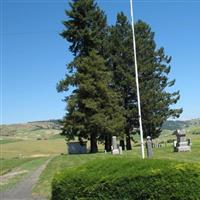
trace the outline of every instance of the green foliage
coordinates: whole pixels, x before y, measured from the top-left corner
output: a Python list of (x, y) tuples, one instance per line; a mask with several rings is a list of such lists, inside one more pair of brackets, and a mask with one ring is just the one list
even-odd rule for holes
[(114, 81), (113, 88), (118, 92), (119, 92), (122, 97), (121, 100), (121, 104), (124, 108), (124, 115), (126, 120), (125, 123), (125, 127), (124, 131), (127, 137), (127, 143), (127, 148), (130, 149), (130, 141), (128, 138), (130, 138), (130, 134), (133, 129), (135, 125), (135, 119), (137, 115), (136, 101), (136, 95), (135, 80), (133, 56), (132, 37), (132, 33), (131, 26), (128, 21), (126, 17), (123, 13), (117, 14), (117, 20), (116, 24), (109, 29), (109, 35), (107, 39), (107, 44), (105, 48), (107, 49), (107, 55), (108, 59), (107, 65), (113, 75), (113, 83)]
[(81, 199), (142, 199), (146, 200), (167, 199), (165, 200), (174, 199), (198, 199), (200, 195), (200, 170), (199, 165), (182, 163), (172, 161), (160, 160), (134, 160), (126, 158), (111, 158), (107, 159), (93, 161), (75, 169), (69, 169), (56, 175), (52, 184), (52, 200)]
[(91, 152), (97, 152), (97, 139), (104, 140), (108, 134), (110, 138), (113, 133), (121, 134), (123, 127), (123, 122), (124, 122), (122, 109), (119, 105), (119, 96), (111, 88), (111, 78), (109, 73), (105, 66), (105, 61), (102, 56), (103, 54), (103, 47), (106, 30), (106, 18), (103, 11), (98, 7), (94, 0), (80, 0), (70, 3), (70, 10), (66, 11), (66, 13), (68, 20), (63, 22), (65, 29), (61, 35), (66, 40), (71, 43), (70, 50), (75, 56), (74, 60), (68, 66), (68, 72), (65, 78), (58, 83), (57, 90), (60, 92), (68, 91), (69, 87), (73, 86), (73, 93), (65, 99), (67, 106), (67, 112), (63, 121), (63, 135), (67, 135), (67, 139), (73, 139), (76, 135), (81, 141), (83, 138), (91, 140)]
[(171, 57), (165, 55), (164, 48), (157, 48), (154, 38), (154, 33), (151, 29), (150, 26), (142, 21), (138, 21), (135, 25), (136, 37), (137, 53), (138, 65), (140, 88), (142, 114), (144, 134), (145, 138), (148, 134), (154, 138), (159, 136), (161, 132), (161, 128), (164, 122), (170, 117), (178, 117), (182, 113), (182, 109), (172, 109), (170, 105), (176, 104), (180, 97), (179, 92), (173, 92), (171, 93), (166, 90), (174, 85), (175, 80), (170, 81), (168, 77), (171, 68), (170, 64), (171, 60)]
[[(60, 35), (71, 44), (69, 48), (74, 55), (74, 59), (67, 67), (67, 73), (64, 79), (60, 81), (57, 87), (58, 92), (65, 92), (72, 88), (72, 94), (66, 97), (67, 111), (63, 121), (63, 135), (66, 135), (69, 140), (77, 136), (81, 141), (83, 138), (91, 140), (91, 152), (97, 152), (97, 140), (105, 141), (105, 146), (110, 146), (111, 140), (111, 136), (114, 134), (123, 138), (125, 133), (127, 140), (127, 149), (131, 149), (131, 134), (139, 132), (134, 127), (138, 127), (138, 107), (135, 82), (135, 77), (132, 40), (132, 33), (131, 26), (123, 12), (118, 14), (116, 24), (111, 27), (107, 27), (106, 17), (104, 13), (97, 5), (94, 0), (73, 0), (70, 4), (70, 9), (66, 11), (68, 19), (62, 23), (66, 27)], [(178, 118), (183, 109), (172, 109), (171, 106), (177, 103), (180, 97), (179, 91), (170, 93), (167, 89), (175, 84), (175, 80), (169, 80), (168, 75), (170, 71), (170, 65), (171, 57), (165, 55), (164, 48), (157, 48), (154, 38), (154, 34), (151, 30), (150, 26), (144, 22), (138, 21), (135, 26), (138, 66), (139, 74), (140, 90), (142, 113), (144, 136), (150, 135), (154, 138), (160, 135), (163, 123), (170, 117)]]
[(51, 185), (54, 175), (60, 171), (61, 170), (68, 168), (72, 168), (77, 167), (91, 160), (97, 159), (103, 156), (101, 155), (103, 154), (93, 154), (87, 155), (82, 154), (80, 155), (67, 155), (57, 156), (52, 159), (47, 166), (40, 177), (38, 182), (36, 186), (33, 190), (33, 192), (39, 194), (39, 195), (47, 197), (47, 199), (50, 199), (51, 193)]
[(61, 36), (71, 43), (69, 50), (76, 56), (84, 56), (88, 55), (91, 50), (96, 49), (101, 49), (102, 43), (106, 26), (106, 17), (104, 13), (97, 5), (94, 1), (95, 0), (73, 0), (70, 4), (70, 10), (66, 10), (66, 15), (68, 18), (68, 20), (63, 22), (64, 27), (65, 25), (65, 29), (61, 34)]
[[(151, 27), (140, 19), (135, 25), (135, 27), (138, 68), (139, 73), (140, 91), (142, 114), (144, 137), (150, 135), (154, 138), (160, 135), (163, 123), (170, 117), (178, 117), (182, 111), (182, 109), (172, 109), (170, 105), (176, 104), (180, 97), (179, 92), (172, 92), (174, 93), (166, 92), (168, 88), (173, 86), (176, 80), (168, 81), (168, 75), (170, 71), (170, 67), (171, 57), (165, 55), (164, 48), (157, 48), (154, 38), (154, 32), (152, 32)], [(131, 26), (126, 17), (122, 12), (117, 17), (116, 25), (111, 28), (109, 42), (110, 40), (109, 50), (108, 50), (110, 59), (108, 64), (113, 74), (115, 86), (121, 93), (123, 101), (123, 105), (126, 111), (125, 113), (126, 119), (126, 133), (128, 136), (134, 127), (138, 127), (137, 101), (134, 68)]]
[(190, 132), (195, 135), (200, 135), (200, 126), (196, 127), (193, 127), (189, 129)]
[(104, 138), (105, 133), (111, 135), (115, 133), (119, 134), (122, 132), (124, 119), (121, 113), (122, 109), (119, 105), (119, 98), (115, 92), (109, 88), (109, 84), (111, 79), (110, 75), (106, 68), (104, 63), (104, 59), (100, 56), (93, 50), (87, 57), (79, 57), (73, 62), (73, 66), (76, 67), (76, 72), (73, 76), (73, 80), (70, 80), (70, 84), (76, 86), (76, 88), (73, 92), (72, 95), (67, 98), (68, 107), (67, 108), (67, 114), (63, 121), (64, 126), (63, 129), (63, 133), (68, 139), (72, 139), (76, 136), (87, 139), (92, 137), (99, 138)]

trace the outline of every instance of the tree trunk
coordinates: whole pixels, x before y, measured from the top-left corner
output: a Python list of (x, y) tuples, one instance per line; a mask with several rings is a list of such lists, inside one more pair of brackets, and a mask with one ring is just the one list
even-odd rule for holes
[(124, 140), (120, 140), (120, 145), (122, 148), (122, 150), (125, 150), (125, 145)]
[(112, 139), (111, 135), (108, 135), (108, 133), (105, 137), (105, 150), (108, 152), (112, 151), (111, 150), (111, 144), (112, 146), (111, 142), (112, 144)]
[(96, 134), (92, 133), (91, 132), (90, 138), (90, 142), (91, 146), (90, 153), (97, 153), (98, 151), (97, 141)]
[(127, 135), (126, 138), (126, 149), (128, 150), (132, 150), (131, 141), (130, 135)]

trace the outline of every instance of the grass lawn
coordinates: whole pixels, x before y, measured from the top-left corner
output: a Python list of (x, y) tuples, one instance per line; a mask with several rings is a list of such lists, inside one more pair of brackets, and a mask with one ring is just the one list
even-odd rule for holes
[[(48, 159), (44, 157), (42, 158), (29, 158), (13, 159), (1, 160), (1, 175), (4, 175), (3, 177), (5, 178), (1, 179), (0, 190), (2, 191), (10, 188), (23, 178), (26, 175), (30, 172), (34, 170), (41, 165)], [(10, 171), (17, 173), (14, 175), (15, 174), (6, 177), (4, 174), (9, 174)]]
[[(69, 168), (77, 167), (91, 160), (96, 160), (100, 158), (104, 158), (113, 157), (110, 153), (105, 154), (103, 153), (97, 153), (99, 154), (95, 154), (73, 155), (64, 155), (55, 157), (48, 165), (46, 169), (42, 174), (40, 178), (39, 182), (35, 188), (33, 189), (33, 193), (36, 193), (44, 196), (50, 198), (51, 194), (51, 183), (53, 178), (55, 174), (62, 170)], [(173, 147), (170, 145), (166, 147), (158, 148), (152, 150), (154, 150), (154, 154), (153, 158), (156, 159), (177, 160), (175, 161), (185, 162), (200, 163), (200, 137), (194, 136), (193, 141), (192, 152), (188, 152), (176, 153), (173, 152)], [(134, 147), (132, 151), (127, 151), (122, 153), (124, 154), (121, 157), (132, 159), (136, 162), (141, 158), (140, 147)], [(115, 156), (118, 157), (120, 156)]]
[[(94, 154), (76, 155), (59, 155), (62, 153), (66, 153), (66, 143), (63, 137), (56, 135), (51, 137), (47, 140), (38, 140), (30, 138), (26, 140), (13, 140), (16, 142), (1, 142), (1, 155), (0, 159), (1, 163), (1, 174), (4, 174), (16, 168), (24, 169), (29, 171), (38, 166), (48, 158), (35, 158), (38, 156), (55, 156), (48, 165), (47, 167), (40, 177), (39, 182), (33, 190), (32, 192), (42, 196), (49, 197), (51, 196), (51, 183), (53, 178), (55, 174), (64, 169), (77, 167), (91, 160), (96, 160), (100, 158), (114, 157), (108, 153), (107, 154), (101, 153)], [(188, 133), (186, 138), (192, 138), (192, 152), (178, 153), (174, 153), (173, 150), (172, 144), (168, 144), (168, 146), (160, 148), (154, 149), (154, 153), (153, 158), (158, 159), (167, 159), (186, 162), (200, 163), (200, 135), (193, 135)], [(123, 155), (120, 157), (130, 158), (136, 161), (141, 158), (141, 153), (139, 143), (136, 144), (132, 151), (123, 152)], [(174, 139), (177, 137), (173, 135), (172, 136), (171, 132), (167, 132), (161, 136), (158, 141), (166, 141), (169, 139)], [(16, 180), (14, 179), (12, 185), (21, 179), (25, 175), (20, 175), (17, 177), (16, 175)]]
[(20, 159), (16, 158), (15, 159), (11, 159), (1, 160), (0, 171), (0, 175), (2, 175), (9, 172), (15, 168), (19, 167), (19, 166), (23, 165), (23, 164), (33, 160), (33, 158), (24, 158)]
[(1, 158), (7, 159), (19, 157), (31, 157), (44, 156), (60, 154), (66, 152), (66, 147), (65, 140), (62, 138), (46, 140), (25, 140), (11, 143), (7, 143), (1, 144)]

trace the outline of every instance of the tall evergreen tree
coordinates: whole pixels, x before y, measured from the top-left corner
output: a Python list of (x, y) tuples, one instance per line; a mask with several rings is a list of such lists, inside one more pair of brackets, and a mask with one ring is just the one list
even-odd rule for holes
[[(121, 94), (122, 98), (122, 104), (124, 108), (124, 116), (126, 120), (125, 126), (126, 146), (129, 151), (131, 148), (131, 133), (134, 127), (134, 117), (136, 108), (135, 103), (136, 96), (135, 85), (134, 64), (133, 59), (132, 40), (131, 35), (132, 37), (131, 27), (126, 16), (122, 13), (117, 14), (117, 21), (115, 25), (110, 28), (110, 33), (108, 39), (110, 45), (107, 45), (108, 51), (108, 67), (113, 73), (114, 89)], [(123, 140), (121, 140), (121, 144), (123, 147)]]
[(135, 25), (136, 41), (138, 66), (140, 87), (142, 114), (144, 134), (144, 138), (149, 135), (153, 138), (158, 137), (161, 132), (161, 128), (164, 122), (170, 117), (179, 117), (182, 112), (182, 109), (174, 109), (170, 107), (175, 104), (176, 104), (180, 97), (179, 91), (170, 93), (167, 89), (171, 87), (175, 84), (175, 80), (169, 80), (168, 76), (170, 72), (171, 66), (170, 67), (171, 57), (165, 55), (163, 47), (157, 49), (154, 37), (154, 32), (152, 32), (150, 26), (144, 22), (140, 20)]
[(106, 18), (104, 14), (93, 0), (74, 0), (70, 5), (72, 10), (66, 11), (69, 20), (63, 22), (66, 28), (62, 33), (63, 38), (71, 43), (70, 48), (75, 57), (73, 62), (70, 63), (67, 67), (68, 71), (65, 78), (59, 82), (57, 88), (59, 92), (67, 91), (71, 85), (74, 89), (70, 96), (66, 97), (67, 111), (63, 121), (63, 134), (69, 139), (73, 139), (76, 135), (81, 141), (83, 138), (90, 139), (91, 145), (91, 152), (93, 153), (97, 152), (97, 140), (106, 140), (106, 149), (109, 150), (111, 143), (111, 137), (113, 133), (121, 134), (124, 124), (124, 119), (122, 113), (122, 107), (119, 106), (119, 96), (111, 88), (111, 80), (109, 72), (105, 66), (105, 62), (102, 56), (103, 50), (103, 41), (105, 37), (106, 25)]
[[(169, 81), (168, 76), (170, 69), (169, 64), (171, 60), (171, 57), (165, 56), (163, 48), (157, 49), (154, 39), (154, 34), (151, 30), (150, 26), (139, 20), (135, 25), (136, 39), (137, 53), (140, 89), (142, 113), (144, 136), (151, 135), (153, 138), (158, 137), (161, 132), (162, 124), (170, 117), (178, 117), (182, 111), (182, 109), (172, 109), (171, 106), (177, 102), (180, 97), (179, 92), (175, 92), (173, 93), (167, 92), (167, 87), (168, 88), (174, 85), (175, 81)], [(135, 78), (132, 39), (132, 33), (131, 26), (126, 17), (123, 13), (118, 13), (116, 25), (111, 27), (108, 40), (110, 45), (107, 45), (108, 49), (108, 67), (113, 73), (113, 77), (115, 89), (121, 93), (122, 97), (122, 103), (125, 109), (124, 115), (126, 119), (125, 130), (127, 141), (127, 148), (131, 150), (130, 140), (130, 136), (133, 131), (133, 129), (139, 126), (138, 121), (137, 99), (136, 92)]]
[(70, 48), (69, 46), (70, 51), (75, 55), (73, 56), (84, 56), (88, 55), (90, 51), (94, 49), (99, 52), (103, 51), (102, 50), (102, 42), (105, 36), (105, 32), (107, 24), (106, 23), (106, 16), (102, 10), (98, 7), (94, 0), (73, 0), (73, 1), (69, 3), (71, 9), (65, 11), (68, 18), (67, 20), (63, 22), (65, 29), (61, 34), (64, 39), (71, 43)]
[[(119, 104), (119, 98), (113, 90), (109, 88), (109, 84), (111, 81), (111, 77), (104, 64), (105, 60), (94, 51), (93, 51), (86, 57), (80, 57), (76, 59), (72, 64), (71, 62), (71, 67), (75, 67), (77, 71), (73, 76), (65, 78), (65, 87), (69, 86), (68, 84), (76, 86), (76, 88), (70, 96), (66, 100), (68, 104), (67, 109), (67, 113), (64, 119), (63, 135), (65, 135), (69, 139), (73, 139), (77, 136), (81, 141), (84, 137), (86, 139), (90, 139), (91, 143), (91, 153), (97, 152), (97, 140), (102, 140), (108, 139), (105, 141), (109, 142), (106, 147), (107, 151), (110, 149), (111, 141), (111, 137), (113, 134), (118, 135), (122, 134), (124, 124), (123, 111)], [(58, 87), (58, 91), (63, 91), (63, 85), (59, 84)]]

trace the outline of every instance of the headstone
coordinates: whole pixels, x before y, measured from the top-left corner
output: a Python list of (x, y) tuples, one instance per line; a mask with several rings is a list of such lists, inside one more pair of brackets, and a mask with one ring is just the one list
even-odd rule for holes
[(117, 143), (116, 136), (112, 136), (112, 154), (115, 155), (120, 154), (120, 153)]
[(176, 151), (176, 149), (177, 141), (175, 140), (174, 139), (173, 144), (174, 151)]
[(179, 152), (191, 151), (191, 147), (192, 146), (188, 145), (188, 141), (186, 141), (186, 135), (185, 130), (177, 130), (176, 133), (177, 139), (176, 148), (175, 146), (174, 151)]
[(112, 136), (112, 145), (113, 149), (117, 149), (117, 143), (116, 136)]
[(123, 151), (122, 150), (122, 146), (119, 146), (119, 154), (122, 155)]
[(71, 154), (82, 154), (87, 153), (87, 142), (82, 142), (80, 145), (80, 142), (69, 142), (68, 144), (67, 142), (68, 149), (68, 153)]
[(147, 136), (147, 140), (146, 144), (147, 150), (147, 157), (150, 158), (152, 157), (153, 153), (152, 144), (151, 137), (149, 136)]

